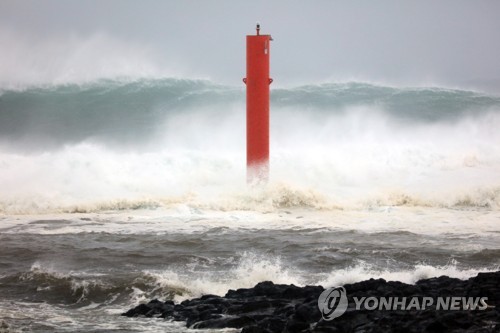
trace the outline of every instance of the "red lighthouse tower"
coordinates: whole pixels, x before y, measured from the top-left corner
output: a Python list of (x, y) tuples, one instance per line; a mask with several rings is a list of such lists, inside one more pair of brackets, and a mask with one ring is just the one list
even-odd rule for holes
[(270, 43), (272, 39), (270, 35), (260, 35), (260, 26), (257, 22), (256, 31), (256, 35), (246, 35), (246, 78), (243, 79), (246, 85), (246, 107), (247, 129), (247, 181), (250, 183), (257, 183), (266, 182), (269, 177), (269, 123), (270, 85), (273, 80), (269, 77)]

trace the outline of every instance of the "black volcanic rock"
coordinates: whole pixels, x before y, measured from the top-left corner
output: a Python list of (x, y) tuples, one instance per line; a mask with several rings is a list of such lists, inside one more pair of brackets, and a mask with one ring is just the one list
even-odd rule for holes
[[(329, 321), (323, 319), (318, 308), (318, 297), (325, 289), (320, 286), (299, 287), (292, 285), (279, 285), (268, 281), (259, 283), (255, 287), (228, 291), (225, 296), (207, 295), (175, 304), (171, 301), (162, 302), (156, 299), (146, 304), (141, 304), (122, 315), (130, 317), (142, 316), (149, 317), (159, 317), (171, 320), (185, 321), (187, 326), (194, 329), (213, 328), (242, 328), (242, 333), (302, 332), (500, 332), (500, 272), (493, 273), (481, 273), (477, 276), (465, 281), (444, 276), (419, 281), (414, 285), (397, 282), (388, 282), (382, 279), (373, 279), (343, 286), (347, 293), (349, 304), (345, 313), (339, 317)], [(356, 309), (353, 297), (417, 297), (421, 300), (425, 297), (487, 297), (488, 308), (481, 310), (438, 310), (434, 305), (424, 309), (396, 310), (377, 309), (373, 310)]]

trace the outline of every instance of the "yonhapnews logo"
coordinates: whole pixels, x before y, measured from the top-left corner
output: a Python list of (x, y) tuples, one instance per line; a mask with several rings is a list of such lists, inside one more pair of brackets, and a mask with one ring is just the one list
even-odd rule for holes
[(320, 295), (318, 299), (318, 306), (324, 320), (328, 321), (338, 317), (342, 315), (346, 310), (348, 305), (348, 301), (346, 291), (344, 287), (334, 287), (324, 290)]
[[(431, 307), (436, 310), (485, 310), (488, 308), (487, 297), (457, 297), (453, 296), (447, 297), (374, 297), (352, 297), (355, 304), (355, 310), (383, 310), (390, 311), (401, 310), (405, 311), (416, 310), (424, 310)], [(344, 287), (333, 287), (325, 290), (321, 293), (318, 299), (318, 307), (324, 320), (329, 321), (344, 314), (348, 306), (348, 300), (346, 291)]]

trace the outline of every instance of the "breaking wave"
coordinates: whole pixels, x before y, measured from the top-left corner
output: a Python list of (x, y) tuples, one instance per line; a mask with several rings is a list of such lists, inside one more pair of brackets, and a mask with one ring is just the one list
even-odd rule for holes
[(77, 272), (61, 272), (39, 262), (34, 263), (30, 270), (16, 275), (0, 277), (2, 284), (12, 284), (17, 287), (9, 291), (22, 295), (26, 290), (31, 291), (25, 301), (30, 302), (45, 302), (79, 308), (118, 305), (130, 306), (156, 298), (163, 299), (171, 299), (177, 302), (187, 299), (209, 294), (224, 295), (229, 289), (250, 288), (262, 281), (303, 286), (308, 284), (321, 285), (325, 287), (342, 285), (374, 278), (382, 278), (392, 281), (399, 281), (412, 284), (419, 280), (444, 275), (456, 278), (466, 279), (476, 275), (480, 272), (495, 271), (499, 267), (493, 268), (472, 269), (460, 268), (457, 262), (453, 261), (444, 266), (417, 265), (404, 270), (384, 270), (363, 262), (341, 269), (336, 269), (328, 273), (314, 273), (302, 271), (281, 262), (280, 258), (264, 257), (245, 252), (233, 267), (223, 273), (216, 270), (194, 272), (188, 266), (176, 269), (139, 271), (117, 277), (104, 274)]
[(100, 80), (88, 83), (32, 87), (19, 90), (2, 90), (0, 97), (0, 214), (30, 214), (64, 212), (100, 212), (104, 211), (166, 208), (183, 203), (197, 209), (270, 211), (298, 207), (326, 210), (369, 208), (383, 206), (419, 206), (426, 207), (498, 209), (499, 205), (500, 139), (500, 97), (477, 92), (430, 87), (398, 88), (356, 82), (309, 85), (293, 88), (272, 89), (271, 150), (271, 183), (263, 188), (247, 188), (245, 181), (245, 112), (243, 87), (222, 86), (209, 81), (180, 79), (144, 79), (140, 80)]

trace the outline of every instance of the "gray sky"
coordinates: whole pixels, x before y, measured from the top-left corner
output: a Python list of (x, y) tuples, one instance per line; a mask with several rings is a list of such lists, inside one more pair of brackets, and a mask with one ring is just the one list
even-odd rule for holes
[(236, 1), (232, 0), (198, 1), (62, 0), (0, 0), (0, 85), (89, 80), (94, 78), (126, 75), (154, 75), (210, 78), (217, 82), (238, 85), (245, 74), (245, 34), (253, 34), (256, 20), (261, 22), (263, 33), (270, 33), (274, 39), (271, 49), (271, 72), (278, 86), (329, 81), (362, 80), (402, 85), (439, 85), (486, 88), (494, 90), (500, 87), (500, 1), (473, 0), (421, 1)]

